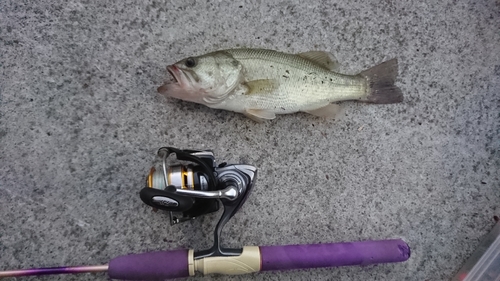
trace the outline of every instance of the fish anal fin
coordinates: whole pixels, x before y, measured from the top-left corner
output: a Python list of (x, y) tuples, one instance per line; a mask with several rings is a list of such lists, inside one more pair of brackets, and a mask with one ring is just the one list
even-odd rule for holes
[(313, 62), (328, 70), (334, 70), (338, 68), (339, 64), (338, 62), (333, 55), (327, 52), (321, 51), (311, 51), (307, 52), (299, 53), (298, 56)]
[(316, 109), (304, 111), (317, 117), (332, 119), (339, 119), (344, 114), (344, 110), (343, 109), (340, 105), (336, 104), (329, 104), (327, 105)]
[(262, 122), (266, 120), (271, 120), (275, 118), (276, 116), (274, 112), (266, 111), (267, 110), (253, 109), (247, 109), (244, 113), (244, 115), (253, 120), (257, 122)]
[(278, 84), (276, 80), (272, 79), (261, 79), (257, 80), (248, 81), (244, 84), (248, 87), (248, 91), (247, 93), (248, 95), (255, 94), (263, 94), (270, 93), (275, 90), (278, 86)]

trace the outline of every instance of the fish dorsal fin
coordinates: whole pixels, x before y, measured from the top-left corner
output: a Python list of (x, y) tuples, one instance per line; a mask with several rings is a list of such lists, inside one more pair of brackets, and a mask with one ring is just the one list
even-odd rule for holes
[(299, 53), (298, 56), (299, 56), (310, 61), (315, 63), (322, 67), (327, 69), (328, 70), (335, 70), (338, 66), (338, 62), (333, 56), (333, 55), (327, 52), (321, 51), (308, 51), (310, 52)]
[(248, 95), (253, 94), (263, 94), (270, 93), (278, 87), (278, 84), (276, 80), (272, 79), (260, 79), (258, 80), (254, 80), (246, 82), (245, 84), (248, 88), (248, 92), (247, 93)]
[(264, 121), (265, 120), (270, 120), (275, 119), (276, 116), (275, 113), (274, 113), (270, 111), (259, 109), (247, 109), (244, 113), (247, 117), (259, 123)]

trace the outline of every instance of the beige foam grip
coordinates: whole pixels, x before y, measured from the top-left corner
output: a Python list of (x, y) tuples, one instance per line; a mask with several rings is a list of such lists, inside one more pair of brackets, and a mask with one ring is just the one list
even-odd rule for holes
[(255, 246), (244, 246), (241, 255), (237, 256), (215, 257), (210, 257), (194, 260), (194, 270), (201, 272), (204, 275), (214, 273), (232, 275), (246, 274), (248, 273), (259, 272), (261, 267), (261, 259), (259, 247)]
[(195, 274), (194, 257), (194, 250), (192, 249), (191, 248), (188, 252), (188, 266), (189, 276), (194, 276)]

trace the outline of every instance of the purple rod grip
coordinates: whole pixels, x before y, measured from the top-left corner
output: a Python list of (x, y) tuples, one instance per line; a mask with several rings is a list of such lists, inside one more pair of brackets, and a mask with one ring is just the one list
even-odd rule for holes
[(173, 251), (166, 251), (127, 255), (114, 258), (110, 261), (108, 271), (109, 277), (113, 279), (130, 280), (161, 280), (185, 277), (189, 277), (188, 262), (188, 250), (177, 250)]
[(259, 246), (261, 254), (261, 271), (276, 270), (285, 270), (311, 268), (326, 267), (333, 267), (355, 265), (365, 265), (381, 263), (401, 262), (409, 259), (410, 255), (410, 248), (402, 239), (396, 239), (392, 240), (368, 241), (342, 243), (317, 244), (303, 245), (271, 246)]

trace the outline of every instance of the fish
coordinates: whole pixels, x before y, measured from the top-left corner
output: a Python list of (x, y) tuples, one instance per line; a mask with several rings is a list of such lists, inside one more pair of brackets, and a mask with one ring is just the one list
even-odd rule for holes
[(335, 117), (342, 110), (338, 103), (344, 101), (357, 101), (378, 104), (399, 103), (403, 101), (402, 91), (394, 84), (398, 74), (398, 60), (394, 58), (354, 75), (347, 75), (336, 72), (339, 66), (338, 62), (331, 53), (323, 51), (312, 51), (295, 54), (266, 49), (254, 49), (241, 48), (221, 50), (198, 56), (188, 57), (166, 67), (172, 78), (156, 89), (165, 96), (191, 102), (202, 104), (211, 108), (238, 112), (258, 122), (275, 119), (276, 115), (303, 112), (326, 118)]

